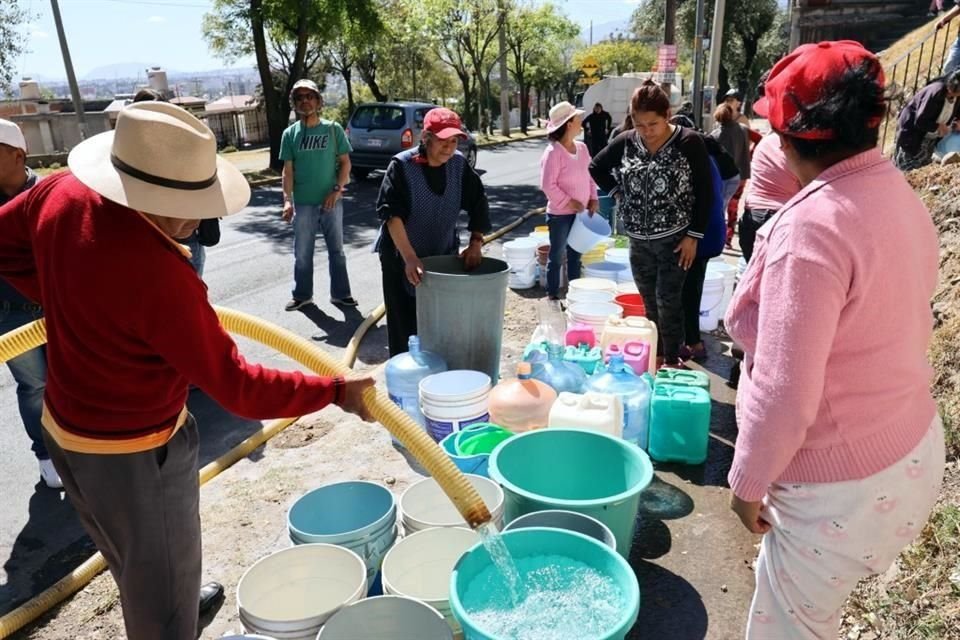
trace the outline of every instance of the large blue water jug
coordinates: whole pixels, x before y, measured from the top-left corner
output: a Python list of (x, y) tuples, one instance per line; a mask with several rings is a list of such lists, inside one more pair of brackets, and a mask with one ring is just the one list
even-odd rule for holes
[(612, 354), (606, 367), (598, 369), (597, 373), (587, 379), (585, 390), (616, 395), (621, 398), (624, 408), (623, 438), (646, 450), (649, 433), (649, 417), (652, 386), (648, 376), (637, 375), (624, 361), (622, 354)]
[(586, 379), (586, 374), (580, 366), (563, 360), (564, 347), (555, 343), (550, 343), (547, 348), (547, 361), (534, 363), (531, 377), (547, 384), (559, 393), (563, 392), (582, 393)]
[(447, 365), (443, 358), (432, 352), (421, 350), (419, 337), (415, 335), (409, 338), (408, 345), (409, 351), (395, 356), (388, 360), (385, 371), (387, 389), (390, 399), (420, 425), (425, 427), (425, 420), (419, 408), (419, 383), (424, 377), (447, 371)]

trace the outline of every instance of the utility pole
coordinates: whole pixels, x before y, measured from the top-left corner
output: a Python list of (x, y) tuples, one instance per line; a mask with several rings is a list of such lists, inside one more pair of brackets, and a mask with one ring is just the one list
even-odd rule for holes
[(693, 75), (693, 90), (694, 122), (697, 126), (702, 128), (703, 96), (703, 47), (705, 0), (697, 0), (695, 18), (694, 64)]
[(82, 99), (75, 75), (66, 39), (59, 7), (58, 0), (51, 0), (52, 13), (54, 18), (66, 73), (77, 118), (81, 141), (87, 138), (87, 129)]
[[(499, 60), (500, 87), (501, 134), (510, 138), (510, 125), (509, 100), (507, 59), (506, 20), (507, 22), (506, 0), (499, 0), (500, 25), (499, 38), (500, 62)], [(523, 111), (521, 108), (521, 115)]]
[[(711, 33), (707, 85), (713, 89), (712, 107), (717, 107), (718, 95), (719, 70), (723, 41), (723, 32), (725, 8), (725, 0), (716, 0)], [(712, 113), (707, 115), (704, 128), (712, 127)]]
[(591, 19), (590, 23), (589, 34), (589, 45), (592, 46), (593, 44), (593, 22)]
[[(663, 44), (667, 45), (671, 45), (675, 44), (676, 16), (677, 0), (666, 0), (665, 11), (664, 37)], [(669, 98), (671, 95), (671, 83), (665, 82), (660, 85)]]

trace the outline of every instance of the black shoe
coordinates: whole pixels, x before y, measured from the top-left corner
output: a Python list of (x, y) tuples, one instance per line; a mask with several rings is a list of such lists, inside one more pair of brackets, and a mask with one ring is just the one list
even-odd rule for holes
[(358, 307), (358, 302), (351, 296), (343, 298), (331, 298), (329, 302), (337, 306)]
[(300, 300), (294, 298), (289, 301), (285, 306), (285, 310), (289, 312), (297, 310), (307, 305), (312, 304), (312, 299)]
[(199, 615), (203, 616), (210, 612), (216, 603), (223, 598), (224, 592), (224, 587), (219, 583), (213, 581), (203, 585), (200, 590), (199, 607)]

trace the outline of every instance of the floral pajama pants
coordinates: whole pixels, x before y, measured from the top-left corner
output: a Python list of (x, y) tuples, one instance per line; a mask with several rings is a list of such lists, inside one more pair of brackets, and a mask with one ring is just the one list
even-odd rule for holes
[(864, 479), (832, 483), (779, 483), (772, 486), (765, 501), (764, 517), (773, 527), (763, 538), (756, 568), (756, 589), (750, 611), (746, 636), (750, 640), (836, 640), (838, 633), (841, 609), (859, 579), (885, 571), (923, 528), (936, 501), (942, 480), (945, 460), (944, 437), (940, 418), (936, 417), (921, 441), (907, 456), (884, 470)]

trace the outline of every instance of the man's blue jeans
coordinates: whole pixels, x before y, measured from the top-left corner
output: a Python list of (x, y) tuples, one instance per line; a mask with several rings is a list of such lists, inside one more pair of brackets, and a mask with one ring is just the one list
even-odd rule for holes
[[(19, 410), (26, 432), (32, 442), (31, 448), (38, 460), (50, 459), (42, 438), (41, 418), (47, 370), (45, 346), (40, 346), (8, 361), (7, 364), (17, 384), (17, 395)], [(30, 311), (20, 308), (14, 308), (0, 300), (0, 336), (42, 317), (42, 311)]]
[(942, 71), (942, 76), (947, 76), (953, 71), (960, 67), (960, 35), (958, 35), (951, 46)]
[(567, 240), (576, 216), (572, 214), (568, 215), (553, 215), (547, 214), (547, 223), (549, 231), (550, 249), (548, 256), (547, 275), (547, 291), (549, 296), (557, 298), (560, 286), (564, 252), (566, 252), (568, 280), (574, 280), (579, 278), (581, 274), (581, 254), (567, 245)]
[(328, 253), (330, 285), (330, 297), (336, 299), (350, 298), (351, 294), (343, 243), (343, 210), (342, 201), (338, 201), (332, 210), (326, 210), (320, 205), (311, 205), (295, 204), (295, 213), (293, 222), (295, 262), (293, 298), (300, 301), (313, 299), (313, 280), (315, 243), (318, 231), (322, 231)]

